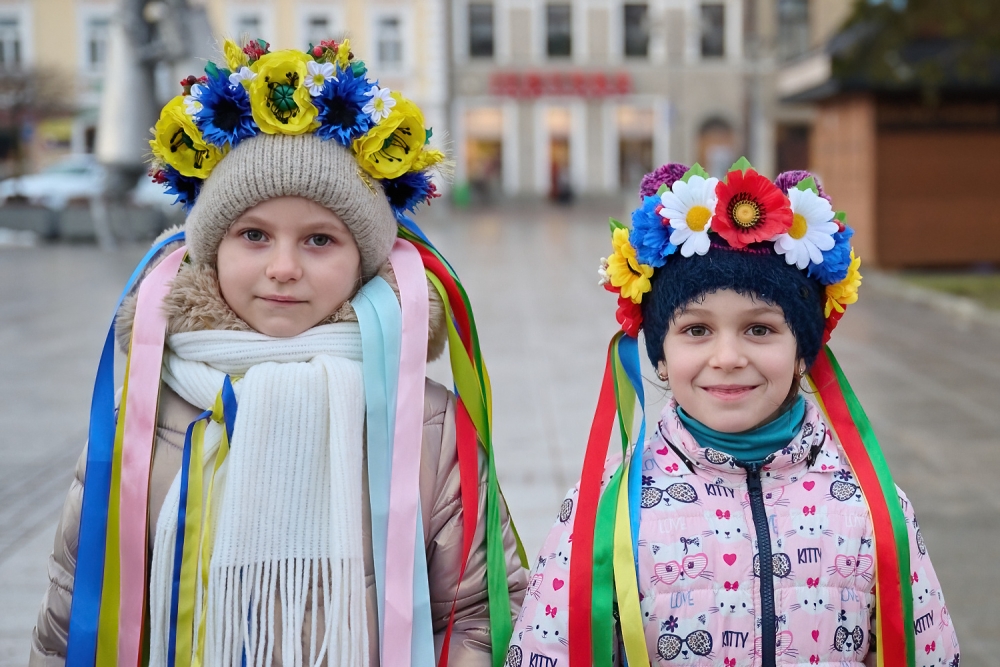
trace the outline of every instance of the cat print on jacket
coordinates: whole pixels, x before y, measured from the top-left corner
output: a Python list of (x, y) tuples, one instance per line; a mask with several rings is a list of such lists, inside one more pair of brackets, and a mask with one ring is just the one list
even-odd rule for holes
[[(674, 403), (665, 408), (656, 431), (643, 447), (638, 554), (639, 603), (647, 652), (653, 667), (686, 666), (758, 667), (763, 650), (759, 530), (771, 539), (770, 568), (775, 626), (772, 642), (777, 665), (861, 666), (875, 642), (875, 555), (872, 523), (863, 494), (837, 441), (818, 408), (807, 400), (806, 417), (797, 438), (767, 461), (760, 475), (766, 522), (755, 525), (745, 470), (725, 453), (700, 447), (677, 419)], [(563, 667), (568, 665), (568, 616), (569, 572), (576, 505), (575, 488), (566, 497), (534, 568), (522, 614), (515, 627), (506, 667)], [(960, 659), (958, 640), (910, 502), (898, 492), (909, 532), (914, 600), (913, 625), (917, 640), (918, 665), (957, 666)], [(603, 478), (607, 480), (621, 460), (610, 459)]]

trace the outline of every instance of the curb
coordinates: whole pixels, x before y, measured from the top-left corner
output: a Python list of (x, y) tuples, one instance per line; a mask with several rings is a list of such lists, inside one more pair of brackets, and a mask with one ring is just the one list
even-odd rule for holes
[(865, 275), (863, 284), (880, 293), (912, 303), (919, 304), (953, 317), (960, 322), (980, 324), (1000, 328), (1000, 311), (989, 309), (967, 297), (952, 295), (909, 283), (891, 274), (870, 269)]

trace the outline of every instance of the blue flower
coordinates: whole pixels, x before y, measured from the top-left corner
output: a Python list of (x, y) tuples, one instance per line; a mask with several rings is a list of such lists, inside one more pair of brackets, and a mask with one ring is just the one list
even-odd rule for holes
[(850, 227), (846, 226), (844, 230), (833, 234), (835, 244), (833, 248), (823, 253), (823, 262), (818, 264), (811, 263), (808, 268), (808, 275), (826, 285), (830, 285), (838, 283), (846, 278), (851, 260), (851, 245), (850, 240), (854, 233)]
[(204, 83), (198, 83), (196, 97), (202, 108), (194, 114), (194, 120), (202, 134), (205, 141), (221, 148), (228, 144), (233, 147), (243, 140), (256, 135), (258, 131), (252, 115), (249, 95), (241, 83), (231, 83), (227, 71), (216, 69), (207, 75)]
[(172, 167), (167, 165), (154, 175), (155, 182), (165, 184), (165, 194), (177, 196), (173, 204), (181, 204), (185, 212), (189, 212), (199, 194), (203, 181), (197, 178), (185, 176)]
[(663, 266), (666, 262), (666, 258), (677, 250), (676, 246), (669, 242), (671, 230), (665, 219), (656, 210), (660, 203), (660, 198), (654, 195), (645, 197), (642, 206), (632, 213), (632, 230), (630, 234), (630, 243), (635, 248), (639, 262), (657, 268)]
[(424, 172), (418, 171), (408, 173), (394, 179), (386, 179), (382, 181), (384, 192), (395, 215), (398, 218), (408, 212), (413, 213), (418, 205), (427, 200), (434, 197), (434, 187), (430, 180)]
[(333, 139), (342, 145), (349, 147), (353, 140), (367, 133), (373, 125), (371, 117), (362, 110), (369, 98), (364, 95), (372, 86), (363, 76), (356, 76), (352, 68), (345, 71), (338, 68), (335, 78), (327, 81), (321, 93), (312, 100), (319, 110), (318, 118), (320, 126), (316, 133), (321, 138), (326, 140)]

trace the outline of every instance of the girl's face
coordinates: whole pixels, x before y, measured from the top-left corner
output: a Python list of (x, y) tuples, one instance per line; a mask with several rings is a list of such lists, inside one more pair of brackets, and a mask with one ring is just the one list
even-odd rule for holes
[(789, 395), (798, 365), (796, 339), (786, 323), (781, 308), (739, 294), (732, 290), (722, 290), (705, 296), (701, 303), (693, 302), (671, 321), (663, 342), (664, 358), (658, 365), (659, 374), (667, 376), (675, 398), (688, 414), (714, 430), (730, 433), (742, 432), (767, 422)]
[(217, 267), (222, 296), (235, 313), (256, 331), (270, 336), (285, 337), (295, 336), (315, 326), (332, 314), (354, 294), (360, 279), (360, 252), (350, 230), (332, 211), (311, 200), (295, 196), (268, 199), (245, 211), (230, 227), (218, 248)]

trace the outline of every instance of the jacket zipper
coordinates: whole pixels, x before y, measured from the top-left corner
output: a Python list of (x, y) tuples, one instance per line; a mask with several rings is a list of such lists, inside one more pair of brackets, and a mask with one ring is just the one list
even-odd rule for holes
[(773, 571), (770, 532), (763, 496), (761, 478), (762, 463), (754, 463), (744, 466), (747, 471), (748, 494), (758, 545), (761, 616), (761, 667), (774, 667), (776, 663), (775, 651), (777, 629), (774, 594)]

